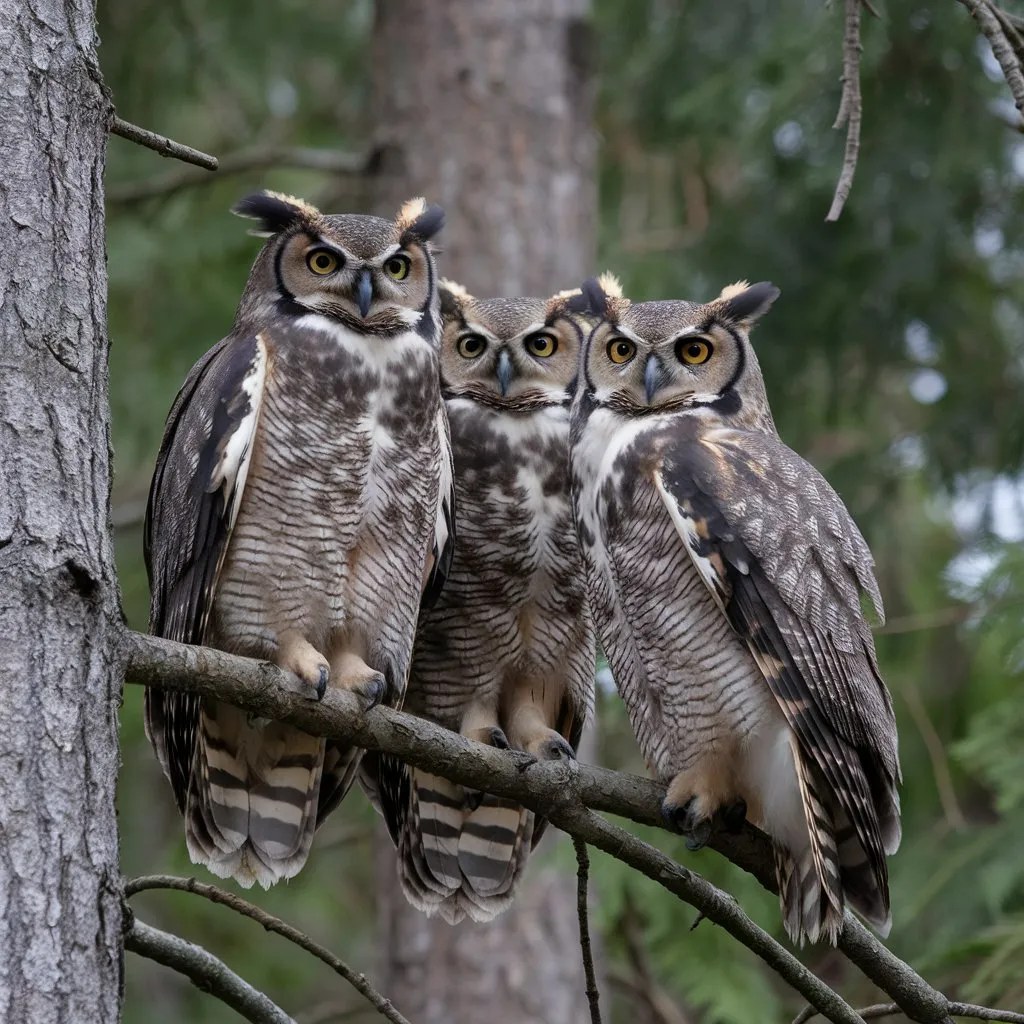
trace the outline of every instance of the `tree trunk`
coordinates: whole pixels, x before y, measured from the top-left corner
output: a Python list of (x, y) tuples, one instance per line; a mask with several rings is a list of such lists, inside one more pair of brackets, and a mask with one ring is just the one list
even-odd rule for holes
[(107, 522), (110, 480), (109, 421), (105, 324), (106, 282), (102, 178), (109, 108), (97, 71), (93, 0), (0, 0), (0, 452), (0, 1019), (15, 1024), (109, 1024), (118, 1020), (122, 971), (120, 890), (115, 805), (119, 687), (117, 636), (119, 599)]
[[(421, 195), (444, 206), (449, 216), (441, 240), (440, 270), (478, 295), (545, 295), (576, 285), (594, 270), (594, 226), (596, 219), (595, 152), (589, 58), (588, 0), (378, 0), (373, 49), (373, 140), (376, 157), (369, 205), (389, 216), (410, 196)], [(511, 910), (483, 927), (466, 922), (454, 928), (411, 909), (400, 892), (390, 843), (382, 833), (378, 843), (378, 912), (381, 986), (409, 1018), (420, 1024), (471, 1024), (500, 1019), (503, 1024), (571, 1024), (588, 1019), (576, 919), (574, 880), (552, 870), (532, 871)]]

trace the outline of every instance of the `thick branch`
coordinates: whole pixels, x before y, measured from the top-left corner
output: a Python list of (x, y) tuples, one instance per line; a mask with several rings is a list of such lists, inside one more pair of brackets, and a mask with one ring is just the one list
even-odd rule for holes
[(162, 176), (135, 182), (111, 185), (106, 191), (107, 204), (128, 205), (170, 194), (231, 175), (277, 167), (285, 167), (319, 171), (335, 175), (359, 175), (366, 171), (368, 160), (365, 154), (313, 148), (269, 146), (253, 148), (225, 156), (218, 161), (218, 174), (216, 179), (185, 167)]
[(266, 996), (251, 986), (206, 950), (183, 939), (150, 926), (136, 919), (125, 936), (125, 949), (157, 962), (186, 976), (201, 990), (215, 996), (253, 1024), (295, 1024), (294, 1020)]
[(218, 170), (218, 161), (215, 157), (157, 134), (115, 117), (111, 123), (110, 132), (144, 147), (152, 149), (165, 157), (172, 158), (213, 171)]
[[(286, 690), (287, 677), (276, 667), (207, 648), (193, 647), (126, 631), (125, 654), (129, 681), (226, 700), (258, 716), (286, 721), (309, 732), (370, 749), (388, 751), (417, 766), (466, 785), (507, 797), (548, 816), (558, 827), (619, 858), (635, 837), (588, 813), (587, 809), (620, 815), (639, 823), (662, 826), (659, 812), (665, 789), (652, 781), (585, 765), (575, 765), (571, 786), (567, 786), (565, 767), (555, 762), (533, 762), (526, 754), (479, 745), (432, 723), (381, 706), (364, 716), (354, 695), (331, 691), (320, 705)], [(878, 986), (896, 1001), (910, 1019), (931, 1024), (948, 1020), (948, 1001), (848, 913), (838, 947)], [(749, 824), (738, 837), (719, 832), (709, 845), (752, 874), (769, 890), (776, 891), (770, 839)], [(657, 856), (641, 869), (663, 885), (659, 872), (692, 893), (702, 885), (708, 888), (693, 904), (706, 913), (715, 893), (745, 920), (732, 901), (702, 880), (641, 843), (640, 848)], [(708, 918), (721, 924), (720, 903)]]
[(189, 878), (166, 875), (155, 875), (136, 878), (125, 882), (125, 896), (130, 897), (142, 891), (165, 889), (190, 892), (227, 907), (261, 924), (265, 930), (277, 933), (324, 962), (365, 997), (378, 1013), (394, 1024), (409, 1024), (408, 1020), (382, 995), (369, 982), (363, 974), (355, 972), (333, 953), (296, 928), (237, 895), (221, 888)]
[[(1011, 91), (1017, 110), (1024, 116), (1024, 70), (1016, 52), (1010, 42), (993, 5), (983, 0), (959, 0), (969, 11), (990, 44)], [(1012, 22), (1007, 22), (1012, 29), (1017, 28)], [(999, 15), (1007, 17), (1000, 10)]]
[(601, 1017), (599, 1001), (599, 990), (597, 985), (589, 925), (588, 891), (589, 875), (589, 857), (586, 843), (574, 837), (574, 845), (577, 861), (577, 910), (580, 933), (581, 951), (586, 981), (586, 989), (592, 1024), (601, 1024)]
[(842, 91), (839, 111), (833, 127), (838, 130), (846, 123), (847, 135), (842, 168), (833, 199), (826, 221), (831, 222), (838, 220), (851, 190), (859, 154), (862, 107), (860, 84), (860, 58), (862, 51), (860, 36), (861, 6), (862, 0), (846, 0), (843, 54)]

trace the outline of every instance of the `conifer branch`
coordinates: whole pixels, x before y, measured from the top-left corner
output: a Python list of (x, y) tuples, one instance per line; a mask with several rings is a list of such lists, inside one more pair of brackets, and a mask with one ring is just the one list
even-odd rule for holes
[(115, 116), (110, 126), (110, 132), (136, 144), (151, 149), (165, 157), (196, 165), (210, 171), (215, 171), (219, 168), (217, 158), (196, 149), (176, 142), (168, 138), (137, 126)]

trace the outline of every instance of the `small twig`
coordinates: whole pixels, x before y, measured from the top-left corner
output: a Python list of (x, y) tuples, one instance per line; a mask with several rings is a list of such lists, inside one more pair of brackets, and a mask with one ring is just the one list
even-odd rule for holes
[(124, 939), (125, 949), (166, 966), (188, 977), (199, 989), (216, 997), (253, 1024), (295, 1024), (294, 1020), (264, 994), (254, 988), (206, 950), (175, 935), (164, 932), (135, 919)]
[(860, 58), (862, 51), (860, 38), (861, 0), (845, 0), (845, 24), (843, 50), (842, 92), (839, 111), (833, 128), (838, 130), (847, 125), (847, 135), (842, 168), (833, 199), (826, 221), (831, 222), (838, 220), (851, 190), (859, 154), (862, 107), (860, 84)]
[[(1024, 116), (1024, 69), (1000, 22), (995, 6), (983, 0), (958, 0), (962, 5), (966, 7), (991, 45), (993, 53), (1002, 70), (1013, 97), (1017, 110)], [(1017, 28), (1013, 21), (1009, 21), (1012, 27)]]
[[(953, 1017), (965, 1017), (980, 1020), (1024, 1024), (1024, 1014), (1011, 1011), (989, 1008), (974, 1004), (951, 1002), (948, 1008), (949, 1015)], [(872, 1004), (856, 1011), (866, 1021), (897, 1015), (903, 1012), (896, 1003)], [(805, 1024), (819, 1014), (810, 1007), (806, 1007), (794, 1020), (792, 1024)]]
[(353, 971), (340, 958), (299, 930), (231, 892), (195, 879), (166, 875), (141, 876), (127, 881), (124, 888), (125, 896), (130, 897), (142, 891), (161, 889), (168, 889), (192, 893), (229, 908), (261, 924), (265, 930), (277, 933), (324, 962), (363, 995), (379, 1014), (394, 1024), (409, 1024), (408, 1020), (382, 995), (372, 986), (363, 974)]
[(218, 170), (218, 161), (215, 157), (132, 124), (118, 117), (114, 117), (109, 130), (114, 134), (159, 153), (165, 157), (172, 158), (213, 171)]
[(109, 204), (128, 205), (171, 194), (226, 176), (277, 167), (286, 167), (318, 171), (334, 175), (358, 175), (365, 172), (368, 160), (365, 154), (315, 148), (270, 146), (254, 148), (227, 155), (218, 161), (218, 175), (216, 179), (187, 168), (180, 169), (162, 176), (135, 182), (111, 185), (105, 193)]
[(967, 620), (976, 610), (973, 606), (962, 604), (904, 616), (888, 620), (885, 624), (874, 629), (875, 635), (896, 635), (928, 630), (958, 624)]
[(601, 1017), (599, 1001), (599, 990), (597, 984), (589, 926), (588, 889), (589, 875), (589, 857), (585, 841), (574, 837), (573, 842), (576, 855), (578, 884), (577, 889), (577, 909), (579, 924), (581, 949), (586, 981), (586, 993), (588, 1000), (592, 1024), (601, 1024)]
[(931, 763), (936, 786), (945, 817), (950, 827), (958, 830), (965, 828), (966, 822), (957, 799), (945, 747), (933, 724), (915, 683), (906, 679), (900, 691), (925, 744)]
[(862, 0), (863, 5), (868, 12), (877, 19), (881, 20), (881, 15), (878, 10), (874, 6), (870, 0)]

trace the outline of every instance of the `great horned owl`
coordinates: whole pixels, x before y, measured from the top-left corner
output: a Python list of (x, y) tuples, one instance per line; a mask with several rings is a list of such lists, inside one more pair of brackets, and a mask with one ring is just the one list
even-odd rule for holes
[[(563, 294), (548, 298), (474, 299), (458, 286), (442, 283), (443, 328), (441, 366), (455, 465), (456, 546), (450, 571), (437, 605), (421, 614), (405, 708), (481, 742), (525, 750), (541, 758), (572, 757), (593, 703), (595, 648), (581, 556), (573, 523), (568, 475), (569, 410), (582, 334)], [(414, 905), (454, 923), (466, 916), (486, 921), (508, 906), (543, 823), (515, 802), (474, 792), (385, 756), (366, 762), (364, 778), (381, 807), (399, 851), (399, 870), (404, 892)]]
[[(256, 219), (267, 241), (253, 265), (232, 331), (194, 365), (169, 414), (150, 492), (144, 544), (151, 589), (150, 629), (156, 635), (274, 662), (295, 676), (304, 692), (321, 697), (328, 685), (355, 690), (368, 703), (401, 703), (422, 591), (436, 588), (450, 556), (450, 456), (438, 378), (438, 297), (430, 240), (443, 223), (441, 210), (414, 199), (392, 220), (356, 215), (324, 215), (300, 199), (263, 192), (240, 202), (234, 212)], [(186, 821), (186, 843), (193, 861), (246, 886), (293, 876), (306, 861), (315, 827), (345, 794), (361, 754), (282, 723), (260, 720), (224, 703), (147, 690), (145, 726)]]
[(727, 824), (748, 817), (773, 837), (784, 922), (793, 940), (837, 940), (846, 901), (884, 933), (890, 920), (886, 857), (900, 841), (897, 736), (891, 698), (879, 674), (871, 631), (860, 606), (863, 592), (883, 614), (870, 552), (838, 495), (815, 469), (782, 443), (775, 429), (749, 331), (780, 293), (768, 283), (729, 286), (714, 302), (661, 301), (629, 304), (611, 278), (583, 286), (598, 321), (587, 342), (572, 416), (571, 449), (573, 494), (597, 631), (649, 767), (669, 785), (663, 814), (697, 849), (720, 811)]

